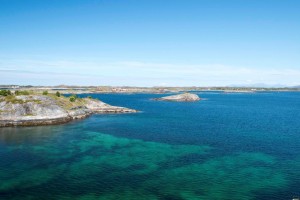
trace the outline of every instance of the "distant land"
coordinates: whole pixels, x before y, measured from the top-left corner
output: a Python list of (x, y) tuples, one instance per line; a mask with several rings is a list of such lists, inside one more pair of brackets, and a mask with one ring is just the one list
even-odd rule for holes
[(32, 90), (36, 92), (42, 92), (46, 90), (50, 93), (55, 93), (57, 90), (63, 94), (74, 93), (72, 94), (93, 93), (171, 93), (191, 91), (213, 91), (236, 92), (252, 92), (275, 91), (300, 91), (300, 86), (282, 87), (272, 87), (265, 85), (260, 85), (264, 87), (259, 87), (254, 85), (253, 87), (249, 86), (239, 86), (217, 87), (218, 86), (212, 87), (198, 87), (194, 86), (188, 87), (159, 87), (161, 86), (153, 87), (144, 87), (122, 86), (82, 86), (68, 85), (46, 86), (19, 85), (0, 85), (0, 90), (3, 89), (15, 91), (16, 90)]
[(298, 87), (296, 86), (290, 86), (279, 84), (272, 84), (258, 83), (254, 83), (252, 84), (234, 84), (227, 86), (230, 87), (245, 87), (250, 88), (248, 87), (253, 88), (289, 88)]

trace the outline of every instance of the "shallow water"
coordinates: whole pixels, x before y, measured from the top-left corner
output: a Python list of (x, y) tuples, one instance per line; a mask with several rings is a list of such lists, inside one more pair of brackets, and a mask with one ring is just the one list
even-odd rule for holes
[(186, 199), (221, 200), (249, 200), (253, 199), (268, 200), (291, 199), (295, 196), (300, 196), (300, 93), (269, 93), (229, 94), (210, 92), (203, 92), (198, 94), (206, 100), (193, 103), (157, 102), (149, 99), (164, 95), (152, 94), (136, 94), (132, 95), (112, 94), (95, 94), (91, 95), (113, 105), (125, 106), (143, 111), (137, 114), (103, 115), (95, 115), (87, 119), (63, 125), (39, 127), (7, 128), (0, 129), (0, 199), (138, 199), (181, 200)]

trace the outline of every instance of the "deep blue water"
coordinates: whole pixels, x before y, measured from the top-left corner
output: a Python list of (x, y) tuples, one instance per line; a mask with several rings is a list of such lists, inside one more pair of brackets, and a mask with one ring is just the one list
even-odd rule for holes
[(208, 199), (247, 199), (274, 200), (291, 199), (295, 196), (300, 196), (300, 93), (292, 92), (238, 93), (201, 92), (197, 94), (205, 100), (190, 103), (154, 101), (150, 98), (165, 96), (160, 94), (88, 94), (112, 105), (123, 106), (140, 110), (138, 114), (94, 115), (87, 119), (63, 125), (39, 127), (7, 128), (0, 129), (0, 199), (142, 199)]

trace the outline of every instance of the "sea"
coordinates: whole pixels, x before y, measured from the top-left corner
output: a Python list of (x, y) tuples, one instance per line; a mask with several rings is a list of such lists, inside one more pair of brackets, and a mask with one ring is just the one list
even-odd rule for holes
[(139, 110), (139, 113), (123, 114), (96, 114), (83, 120), (78, 120), (62, 125), (0, 128), (0, 199), (7, 200), (78, 200), (207, 200), (292, 200), (300, 197), (300, 92), (272, 92), (238, 93), (210, 92), (194, 92), (203, 99), (197, 102), (168, 102), (151, 100), (169, 94), (82, 94), (81, 97), (92, 96), (112, 105), (122, 106)]

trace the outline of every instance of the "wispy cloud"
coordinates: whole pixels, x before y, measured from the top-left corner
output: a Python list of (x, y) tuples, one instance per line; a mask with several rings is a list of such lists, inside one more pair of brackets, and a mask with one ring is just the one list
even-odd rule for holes
[(224, 85), (239, 84), (260, 83), (271, 84), (294, 85), (300, 84), (300, 70), (284, 68), (280, 69), (260, 69), (252, 67), (234, 66), (230, 66), (219, 64), (212, 64), (208, 65), (194, 64), (150, 63), (152, 62), (130, 61), (111, 62), (89, 61), (55, 60), (46, 60), (25, 59), (21, 60), (3, 60), (0, 64), (0, 72), (6, 77), (0, 80), (0, 84), (14, 83), (21, 84), (23, 83), (30, 84), (65, 84), (92, 85), (128, 85), (147, 86), (160, 85), (183, 86), (201, 86)]

